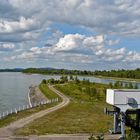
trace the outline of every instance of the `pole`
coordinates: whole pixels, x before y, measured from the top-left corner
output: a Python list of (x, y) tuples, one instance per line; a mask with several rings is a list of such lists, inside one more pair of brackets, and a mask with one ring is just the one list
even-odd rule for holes
[(121, 133), (123, 139), (125, 136), (125, 120), (124, 113), (122, 112), (120, 113), (121, 123)]
[(114, 133), (118, 132), (117, 131), (117, 114), (118, 113), (114, 112)]

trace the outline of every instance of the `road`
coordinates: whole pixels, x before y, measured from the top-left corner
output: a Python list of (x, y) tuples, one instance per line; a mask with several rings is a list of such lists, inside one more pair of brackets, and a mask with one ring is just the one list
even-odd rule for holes
[(26, 125), (30, 123), (36, 119), (44, 116), (45, 115), (46, 115), (59, 109), (64, 107), (64, 106), (68, 105), (70, 101), (69, 98), (64, 95), (53, 87), (54, 86), (49, 85), (49, 88), (57, 94), (62, 98), (62, 102), (55, 106), (45, 110), (41, 111), (37, 113), (35, 113), (27, 117), (21, 119), (14, 122), (13, 122), (7, 126), (2, 128), (0, 128), (0, 140), (6, 140), (11, 139), (14, 134), (14, 133), (17, 129), (21, 128)]

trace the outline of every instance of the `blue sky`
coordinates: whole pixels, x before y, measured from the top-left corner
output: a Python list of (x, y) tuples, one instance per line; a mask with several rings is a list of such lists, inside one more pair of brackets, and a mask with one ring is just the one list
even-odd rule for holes
[(0, 0), (0, 68), (12, 68), (42, 67), (49, 67), (73, 69), (90, 70), (128, 69), (134, 69), (140, 67), (140, 18), (140, 0), (131, 0), (93, 0), (45, 0), (8, 0), (6, 1)]

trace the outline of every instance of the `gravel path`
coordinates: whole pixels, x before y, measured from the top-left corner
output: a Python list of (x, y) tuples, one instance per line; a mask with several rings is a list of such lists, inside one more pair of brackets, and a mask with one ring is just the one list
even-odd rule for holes
[[(35, 120), (36, 119), (48, 114), (57, 110), (69, 104), (70, 100), (69, 102), (69, 98), (68, 98), (60, 92), (53, 87), (54, 86), (49, 85), (49, 88), (57, 94), (62, 98), (62, 102), (56, 106), (45, 110), (39, 112), (31, 115), (22, 119), (16, 121), (12, 123), (5, 127), (1, 128), (0, 129), (0, 140), (5, 140), (12, 139), (11, 135), (12, 136), (13, 136), (16, 129), (17, 129), (21, 128), (27, 124), (28, 124)], [(18, 140), (18, 139), (19, 138), (15, 139)]]

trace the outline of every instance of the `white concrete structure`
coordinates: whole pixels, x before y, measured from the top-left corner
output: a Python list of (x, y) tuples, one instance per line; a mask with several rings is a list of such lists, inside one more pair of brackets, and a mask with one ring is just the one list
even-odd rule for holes
[(126, 112), (126, 110), (131, 109), (140, 109), (140, 90), (138, 89), (107, 89), (106, 101), (107, 103), (119, 108), (120, 108), (121, 112)]

